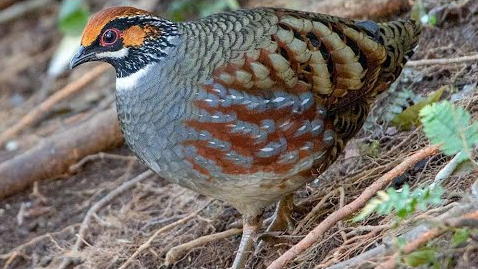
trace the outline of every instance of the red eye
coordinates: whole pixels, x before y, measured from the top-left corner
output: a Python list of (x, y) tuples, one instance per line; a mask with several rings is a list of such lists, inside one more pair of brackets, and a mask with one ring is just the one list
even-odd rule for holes
[(101, 39), (101, 42), (100, 42), (102, 46), (108, 46), (114, 44), (118, 39), (120, 35), (120, 33), (118, 29), (112, 28), (113, 29), (109, 29), (104, 32)]

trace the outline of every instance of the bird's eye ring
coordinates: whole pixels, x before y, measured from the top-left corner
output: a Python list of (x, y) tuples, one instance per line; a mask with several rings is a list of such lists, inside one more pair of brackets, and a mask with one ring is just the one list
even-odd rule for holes
[(108, 46), (114, 44), (118, 39), (120, 35), (120, 33), (118, 29), (112, 28), (113, 29), (108, 29), (105, 31), (104, 32), (101, 38), (100, 42), (102, 46)]

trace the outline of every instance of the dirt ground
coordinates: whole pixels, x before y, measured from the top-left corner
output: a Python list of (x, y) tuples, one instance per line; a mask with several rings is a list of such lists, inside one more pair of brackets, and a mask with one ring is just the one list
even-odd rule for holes
[[(202, 236), (227, 230), (241, 216), (232, 206), (205, 197), (172, 184), (156, 176), (149, 177), (110, 202), (93, 217), (79, 250), (73, 249), (78, 237), (78, 230), (89, 209), (118, 186), (147, 170), (145, 166), (134, 158), (126, 146), (106, 152), (111, 155), (93, 157), (73, 173), (37, 183), (31, 188), (0, 201), (0, 268), (57, 268), (68, 256), (72, 262), (65, 268), (117, 268), (132, 256), (134, 252), (160, 228), (186, 217), (194, 211), (201, 209), (198, 215), (166, 232), (159, 234), (150, 247), (133, 260), (128, 268), (227, 268), (231, 263), (240, 239), (240, 234), (195, 247), (173, 265), (165, 266), (165, 254), (173, 247)], [(381, 110), (376, 107), (370, 117), (371, 127), (361, 132), (348, 147), (347, 153), (315, 181), (299, 190), (295, 198), (298, 209), (293, 215), (297, 227), (295, 231), (279, 235), (276, 243), (248, 261), (250, 268), (263, 268), (301, 239), (328, 215), (353, 200), (370, 184), (413, 152), (429, 145), (420, 128), (409, 131), (398, 131), (380, 119)], [(4, 131), (40, 102), (47, 91), (47, 96), (87, 72), (93, 65), (81, 66), (73, 72), (68, 72), (54, 81), (50, 89), (42, 89), (48, 61), (61, 37), (56, 25), (59, 2), (54, 3), (0, 26), (0, 132)], [(311, 247), (286, 268), (325, 268), (365, 252), (383, 243), (386, 237), (399, 234), (413, 226), (413, 220), (400, 227), (392, 226), (393, 218), (374, 215), (365, 221), (357, 223), (347, 220), (336, 225), (323, 236), (323, 240)], [(91, 116), (98, 107), (105, 109), (113, 105), (114, 85), (114, 73), (111, 69), (107, 74), (91, 83), (77, 95), (56, 105), (42, 120), (26, 130), (14, 140), (14, 149), (0, 148), (0, 162), (6, 161), (23, 152), (52, 134), (66, 129)], [(425, 8), (439, 10), (444, 22), (438, 26), (427, 26), (424, 30), (418, 50), (413, 59), (453, 58), (478, 53), (478, 7), (465, 10), (457, 9), (463, 1), (430, 1), (425, 1)], [(445, 85), (452, 85), (455, 91), (446, 93), (443, 99), (458, 98), (476, 116), (478, 112), (478, 95), (475, 91), (478, 80), (478, 62), (463, 62), (454, 64), (420, 66), (407, 69), (397, 89), (407, 88), (416, 94), (425, 95)], [(478, 268), (478, 242), (475, 235), (469, 244), (449, 250), (450, 233), (431, 242), (439, 251), (440, 268)], [(393, 182), (398, 188), (406, 182), (413, 188), (433, 181), (434, 175), (450, 160), (439, 154), (421, 162)], [(446, 197), (439, 207), (443, 208), (465, 196), (477, 175), (474, 171), (454, 175), (445, 182)], [(381, 225), (391, 227), (352, 234), (357, 228)], [(302, 221), (327, 193), (328, 198), (307, 221)], [(167, 9), (171, 1), (159, 1), (155, 10), (158, 14)], [(105, 3), (98, 1), (90, 1), (93, 12), (103, 8)], [(380, 98), (378, 107), (386, 107), (389, 98)], [(109, 6), (121, 1), (107, 1)], [(356, 264), (367, 267), (374, 264)], [(273, 213), (271, 208), (266, 215)]]

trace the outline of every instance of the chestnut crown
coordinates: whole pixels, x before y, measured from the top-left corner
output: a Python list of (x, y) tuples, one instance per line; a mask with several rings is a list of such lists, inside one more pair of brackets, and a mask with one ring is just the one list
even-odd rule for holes
[(107, 62), (114, 66), (118, 77), (125, 77), (142, 69), (147, 65), (153, 62), (158, 62), (168, 54), (170, 48), (175, 46), (174, 38), (178, 36), (176, 24), (165, 19), (155, 16), (149, 12), (131, 7), (113, 7), (101, 11), (92, 16), (85, 28), (82, 37), (80, 47), (70, 63), (71, 68), (83, 63), (93, 61), (102, 61)]

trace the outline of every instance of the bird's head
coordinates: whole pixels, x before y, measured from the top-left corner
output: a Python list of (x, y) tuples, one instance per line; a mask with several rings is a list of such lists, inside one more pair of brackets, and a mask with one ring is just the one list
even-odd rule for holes
[(176, 38), (178, 34), (176, 24), (164, 19), (155, 16), (149, 12), (131, 7), (113, 7), (101, 11), (97, 13), (90, 19), (85, 28), (82, 37), (80, 47), (70, 63), (70, 68), (72, 68), (86, 62), (95, 61), (102, 61), (107, 62), (114, 66), (116, 70), (117, 77), (125, 77), (143, 69), (149, 64), (160, 61), (167, 56), (171, 49), (175, 46)]

